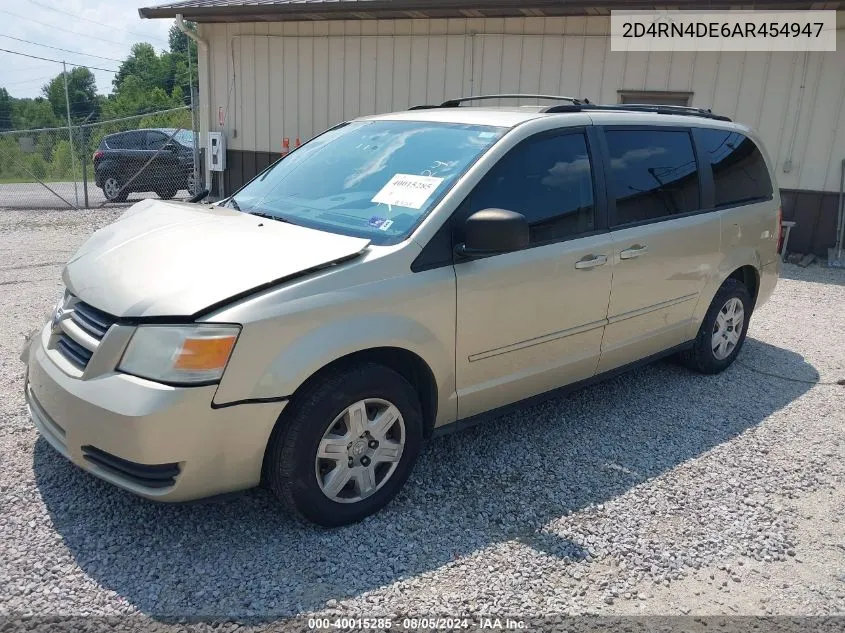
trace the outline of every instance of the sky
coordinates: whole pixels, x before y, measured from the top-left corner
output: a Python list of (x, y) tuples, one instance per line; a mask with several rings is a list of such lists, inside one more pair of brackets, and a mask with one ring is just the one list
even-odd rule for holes
[[(0, 0), (0, 48), (75, 64), (98, 67), (105, 70), (90, 69), (95, 74), (98, 92), (105, 94), (111, 93), (113, 73), (107, 69), (116, 70), (135, 42), (150, 42), (157, 50), (168, 49), (167, 33), (174, 21), (165, 19), (150, 20), (140, 18), (137, 8), (167, 3), (163, 0)], [(13, 97), (36, 97), (42, 94), (42, 86), (62, 71), (61, 63), (39, 60), (0, 51), (0, 87), (5, 87)], [(65, 49), (73, 52), (59, 51), (42, 45)], [(87, 56), (79, 53), (86, 53), (100, 57)]]

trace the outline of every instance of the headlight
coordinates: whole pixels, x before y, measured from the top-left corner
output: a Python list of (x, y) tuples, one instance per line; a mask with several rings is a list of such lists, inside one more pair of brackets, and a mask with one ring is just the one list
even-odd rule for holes
[(174, 384), (191, 384), (216, 382), (221, 378), (240, 331), (240, 327), (227, 325), (203, 325), (174, 326), (142, 325), (137, 328), (119, 364), (119, 371), (160, 382)]

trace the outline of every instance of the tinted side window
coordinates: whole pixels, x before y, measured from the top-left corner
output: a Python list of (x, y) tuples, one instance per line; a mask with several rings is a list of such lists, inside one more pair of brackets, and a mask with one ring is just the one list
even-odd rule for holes
[(471, 195), (469, 213), (488, 208), (501, 208), (522, 213), (529, 222), (531, 243), (536, 244), (565, 238), (593, 230), (595, 226), (595, 205), (590, 160), (585, 136), (581, 133), (569, 133), (555, 136), (543, 136), (525, 141), (513, 149), (490, 170)]
[(122, 134), (122, 148), (133, 150), (145, 149), (146, 145), (146, 136), (144, 132), (133, 131)]
[(710, 163), (713, 172), (715, 201), (716, 207), (743, 203), (761, 199), (771, 199), (773, 192), (772, 184), (766, 164), (760, 151), (752, 141), (743, 135), (729, 130), (703, 128), (698, 131), (704, 152)]
[(698, 210), (700, 206), (699, 178), (690, 133), (684, 131), (655, 128), (648, 130), (607, 130), (606, 134), (611, 162), (609, 180), (611, 195), (616, 201), (616, 225), (621, 225), (666, 217)]
[(146, 138), (146, 149), (151, 150), (157, 150), (162, 149), (168, 137), (159, 132), (148, 132)]

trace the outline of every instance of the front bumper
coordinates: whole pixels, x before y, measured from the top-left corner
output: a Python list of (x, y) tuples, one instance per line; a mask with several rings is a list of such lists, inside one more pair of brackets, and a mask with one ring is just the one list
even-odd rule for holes
[(29, 342), (26, 389), (26, 399), (31, 418), (41, 434), (56, 450), (78, 466), (102, 479), (147, 498), (165, 501), (185, 501), (248, 488), (259, 484), (264, 453), (272, 429), (286, 402), (248, 404), (215, 409), (211, 404), (217, 386), (177, 388), (116, 372), (111, 372), (87, 380), (67, 374), (51, 357), (55, 352), (46, 348), (50, 335), (49, 324)]

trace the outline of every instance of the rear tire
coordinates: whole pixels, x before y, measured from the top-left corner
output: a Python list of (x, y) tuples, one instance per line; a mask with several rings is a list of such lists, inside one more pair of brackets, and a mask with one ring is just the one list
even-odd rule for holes
[(127, 200), (129, 192), (125, 189), (123, 189), (123, 185), (117, 177), (109, 175), (103, 181), (102, 189), (105, 197), (109, 202), (123, 202)]
[(705, 316), (692, 347), (679, 355), (683, 364), (695, 371), (706, 374), (716, 374), (722, 372), (734, 362), (744, 343), (753, 306), (753, 300), (746, 286), (736, 279), (728, 278), (717, 292)]
[[(326, 527), (334, 527), (356, 522), (380, 510), (390, 502), (407, 480), (419, 454), (423, 438), (423, 419), (418, 395), (412, 386), (397, 372), (376, 363), (366, 364), (333, 372), (308, 387), (288, 405), (274, 428), (265, 454), (263, 472), (265, 483), (289, 510), (307, 520)], [(363, 411), (357, 428), (349, 411)], [(386, 433), (379, 435), (379, 420), (385, 420)], [(381, 416), (388, 411), (395, 421), (391, 423), (389, 416)], [(342, 484), (332, 482), (333, 473)]]

